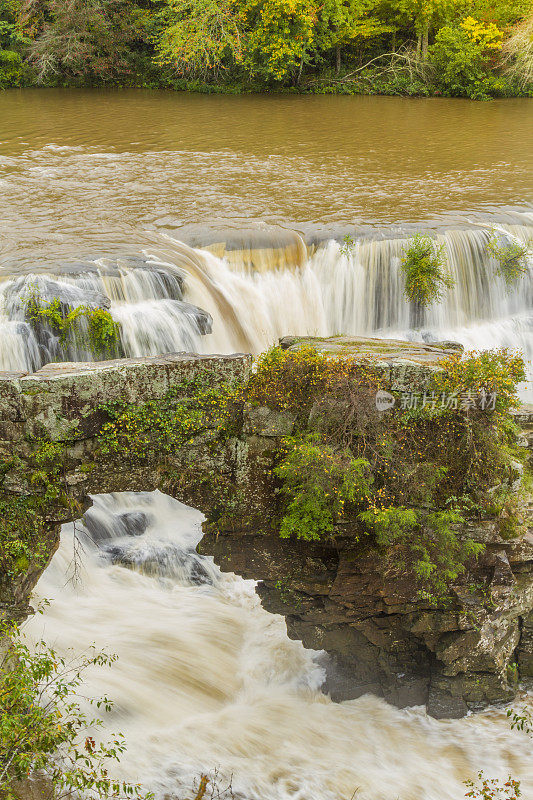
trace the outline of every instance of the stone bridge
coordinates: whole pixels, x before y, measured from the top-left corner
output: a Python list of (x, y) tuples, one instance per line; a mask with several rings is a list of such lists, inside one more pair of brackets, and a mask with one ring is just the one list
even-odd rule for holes
[[(110, 416), (104, 406), (117, 402), (140, 408), (173, 394), (187, 401), (190, 382), (199, 377), (210, 386), (247, 381), (253, 361), (249, 355), (213, 356), (177, 354), (158, 357), (83, 364), (50, 364), (35, 374), (0, 373), (0, 548), (0, 615), (21, 620), (28, 614), (32, 588), (58, 546), (60, 524), (80, 517), (91, 503), (89, 494), (158, 489), (202, 511), (207, 519), (200, 552), (213, 554), (222, 568), (261, 581), (257, 589), (267, 610), (285, 615), (289, 634), (311, 648), (326, 651), (327, 688), (337, 700), (371, 691), (400, 706), (425, 703), (434, 716), (458, 716), (487, 704), (512, 699), (519, 679), (533, 678), (533, 535), (503, 541), (491, 519), (471, 527), (469, 534), (487, 545), (478, 570), (489, 581), (493, 607), (488, 610), (472, 597), (459, 597), (455, 608), (437, 609), (418, 600), (412, 581), (389, 576), (379, 551), (367, 545), (362, 551), (350, 537), (339, 535), (334, 542), (319, 544), (279, 539), (277, 528), (277, 497), (271, 473), (277, 442), (293, 430), (290, 416), (264, 408), (235, 405), (230, 433), (221, 440), (214, 425), (206, 425), (171, 452), (159, 452), (155, 442), (133, 463), (119, 450), (102, 455), (102, 441)], [(449, 350), (381, 341), (378, 355), (396, 387), (408, 389), (410, 381), (426, 378)], [(12, 541), (24, 532), (30, 546), (13, 567), (8, 557)], [(366, 352), (365, 340), (358, 340), (354, 351), (340, 341), (334, 345), (345, 353)], [(519, 419), (530, 436), (533, 415), (526, 410)]]

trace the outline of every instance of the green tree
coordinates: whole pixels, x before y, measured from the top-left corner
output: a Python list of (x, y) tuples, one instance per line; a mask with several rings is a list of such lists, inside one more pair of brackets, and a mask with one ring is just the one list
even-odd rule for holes
[(24, 79), (23, 52), (31, 41), (21, 21), (20, 13), (21, 7), (20, 0), (0, 0), (0, 88), (20, 85)]
[(119, 80), (126, 81), (130, 72), (130, 62), (133, 46), (139, 36), (132, 4), (125, 0), (25, 0), (23, 8), (26, 23), (34, 32), (34, 38), (28, 50), (28, 61), (34, 70), (36, 83), (102, 82)]
[(457, 7), (459, 0), (397, 0), (397, 9), (405, 14), (414, 21), (414, 26), (417, 37), (417, 52), (425, 58), (427, 56), (429, 43), (429, 35), (432, 28), (441, 24), (443, 20), (448, 19), (452, 16)]
[(245, 63), (250, 73), (267, 81), (280, 82), (290, 78), (295, 82), (299, 81), (305, 64), (309, 61), (310, 55), (315, 45), (316, 28), (318, 17), (318, 7), (315, 0), (244, 0), (241, 6), (241, 17), (246, 29), (246, 54)]
[(205, 79), (211, 77), (217, 77), (222, 69), (241, 63), (243, 58), (242, 39), (236, 5), (232, 0), (164, 0), (164, 6), (158, 15), (158, 29), (154, 37), (156, 48), (156, 59), (160, 64), (173, 66), (179, 74)]
[(434, 70), (434, 80), (443, 93), (451, 96), (466, 97), (473, 99), (488, 99), (491, 88), (488, 72), (490, 62), (486, 44), (483, 40), (475, 40), (463, 26), (446, 25), (440, 29), (436, 35), (435, 42), (429, 49), (429, 57)]
[(335, 53), (336, 73), (340, 74), (342, 50), (345, 48), (394, 30), (392, 26), (378, 19), (373, 13), (378, 5), (378, 0), (325, 0), (320, 7), (317, 28), (316, 41), (318, 50), (325, 52), (333, 49)]
[(415, 326), (421, 323), (421, 310), (432, 303), (441, 299), (445, 288), (450, 288), (454, 285), (452, 280), (445, 270), (444, 245), (437, 246), (431, 237), (417, 234), (404, 248), (401, 266), (405, 281), (405, 293), (412, 305), (413, 317), (412, 324)]

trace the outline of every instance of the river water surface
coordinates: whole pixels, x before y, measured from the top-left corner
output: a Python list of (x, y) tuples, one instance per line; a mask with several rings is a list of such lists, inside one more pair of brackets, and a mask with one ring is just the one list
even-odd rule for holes
[[(33, 371), (52, 358), (92, 358), (85, 350), (63, 353), (57, 341), (37, 341), (19, 302), (33, 286), (49, 298), (59, 293), (74, 305), (103, 297), (121, 328), (123, 352), (134, 357), (186, 349), (206, 352), (261, 351), (283, 335), (352, 333), (432, 340), (457, 339), (470, 348), (509, 346), (533, 357), (533, 269), (508, 293), (485, 249), (489, 238), (527, 243), (533, 234), (531, 179), (533, 103), (523, 100), (481, 102), (365, 97), (215, 97), (153, 92), (27, 90), (0, 93), (0, 369)], [(157, 799), (180, 797), (200, 772), (217, 770), (243, 800), (351, 800), (425, 800), (464, 800), (464, 781), (482, 769), (492, 778), (520, 777), (525, 798), (533, 797), (530, 739), (510, 729), (501, 709), (455, 722), (436, 722), (418, 710), (399, 711), (372, 697), (335, 705), (319, 691), (323, 676), (313, 654), (287, 639), (283, 619), (262, 611), (250, 582), (220, 574), (211, 561), (193, 552), (199, 537), (200, 514), (157, 494), (97, 497), (85, 521), (81, 579), (72, 584), (72, 529), (63, 530), (62, 546), (38, 585), (38, 595), (54, 601), (44, 615), (27, 623), (28, 636), (81, 653), (93, 642), (121, 656), (115, 667), (90, 674), (86, 692), (110, 695), (117, 703), (108, 729), (124, 731), (129, 742), (122, 775), (155, 791)], [(443, 244), (456, 286), (412, 331), (399, 265), (406, 235), (426, 229)], [(213, 316), (212, 332), (205, 335), (195, 305)]]
[[(112, 313), (121, 324), (124, 353), (135, 357), (184, 349), (208, 352), (261, 351), (283, 335), (353, 333), (421, 339), (457, 339), (470, 348), (511, 346), (532, 357), (532, 273), (508, 293), (486, 248), (489, 237), (527, 242), (533, 233), (531, 182), (533, 104), (521, 99), (489, 103), (379, 97), (215, 97), (152, 92), (104, 92), (28, 90), (0, 94), (0, 368), (35, 370), (58, 353), (35, 341), (16, 300), (40, 274), (40, 290), (50, 281), (77, 288), (80, 303), (84, 292), (96, 290), (110, 299)], [(406, 235), (426, 228), (444, 245), (456, 287), (424, 316), (420, 330), (413, 331), (398, 269)], [(180, 300), (202, 307), (213, 316), (213, 334), (201, 337), (197, 322)], [(347, 234), (354, 243), (343, 251), (339, 245)], [(81, 351), (73, 356), (83, 360), (91, 355)]]

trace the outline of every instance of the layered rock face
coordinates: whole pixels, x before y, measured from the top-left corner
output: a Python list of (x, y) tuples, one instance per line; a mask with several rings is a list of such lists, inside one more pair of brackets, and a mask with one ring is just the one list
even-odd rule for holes
[(257, 589), (266, 610), (285, 616), (289, 637), (301, 640), (307, 648), (326, 651), (327, 688), (335, 700), (349, 699), (371, 692), (400, 707), (425, 704), (430, 714), (437, 717), (458, 717), (492, 703), (510, 700), (516, 693), (518, 680), (533, 679), (533, 536), (531, 532), (519, 540), (503, 542), (490, 525), (480, 524), (468, 533), (488, 544), (475, 572), (485, 591), (482, 598), (466, 589), (448, 609), (436, 608), (418, 598), (416, 584), (397, 571), (387, 569), (382, 553), (372, 548), (354, 548), (351, 537), (338, 536), (335, 547), (283, 540), (277, 536), (224, 534), (218, 537), (203, 537), (202, 552), (212, 552), (222, 569), (261, 581)]
[[(20, 503), (36, 516), (37, 532), (31, 541), (36, 553), (0, 575), (0, 615), (21, 619), (28, 613), (31, 591), (58, 544), (60, 523), (80, 517), (91, 502), (88, 495), (104, 492), (161, 490), (203, 511), (208, 519), (200, 551), (213, 554), (222, 568), (259, 581), (258, 591), (266, 610), (285, 615), (289, 635), (313, 649), (325, 651), (329, 690), (336, 700), (373, 692), (400, 706), (425, 703), (434, 716), (453, 716), (514, 697), (519, 679), (533, 678), (533, 532), (503, 540), (494, 519), (473, 523), (463, 533), (487, 545), (474, 571), (481, 591), (456, 587), (454, 601), (444, 608), (421, 600), (413, 580), (365, 538), (359, 542), (349, 526), (340, 526), (332, 539), (320, 544), (279, 538), (279, 498), (271, 472), (280, 440), (292, 432), (294, 419), (289, 414), (240, 402), (233, 407), (224, 437), (210, 421), (175, 448), (165, 449), (147, 435), (146, 450), (133, 458), (128, 450), (101, 451), (111, 404), (119, 402), (147, 412), (171, 391), (179, 399), (195, 403), (190, 383), (200, 376), (206, 385), (215, 387), (230, 382), (245, 383), (252, 369), (250, 356), (196, 356), (178, 354), (155, 358), (131, 359), (85, 364), (51, 364), (34, 374), (0, 374), (0, 509), (0, 544), (5, 547), (4, 533), (24, 521)], [(331, 341), (313, 340), (317, 348), (339, 354), (372, 356), (395, 391), (420, 390), (454, 345), (435, 346), (335, 337)], [(531, 445), (533, 410), (522, 409), (516, 418), (523, 428), (523, 446)], [(54, 460), (39, 468), (43, 444), (59, 447), (58, 468), (54, 473)], [(293, 337), (283, 341), (282, 346), (298, 349), (304, 342)], [(60, 483), (60, 492), (50, 492), (50, 476)]]

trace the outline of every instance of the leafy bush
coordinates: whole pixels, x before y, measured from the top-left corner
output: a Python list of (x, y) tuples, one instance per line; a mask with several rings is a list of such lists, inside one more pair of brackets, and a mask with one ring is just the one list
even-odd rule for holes
[(24, 6), (26, 22), (32, 34), (27, 50), (27, 60), (32, 70), (35, 82), (39, 84), (60, 85), (124, 81), (128, 78), (132, 46), (138, 41), (139, 33), (135, 11), (125, 0), (69, 0), (65, 3), (54, 0), (25, 0)]
[(465, 796), (471, 800), (518, 800), (522, 795), (519, 782), (510, 777), (503, 784), (497, 779), (490, 779), (485, 777), (482, 771), (478, 773), (476, 781), (468, 780), (464, 782), (469, 789)]
[(526, 245), (514, 240), (510, 241), (505, 241), (494, 233), (491, 237), (487, 245), (487, 252), (498, 262), (497, 272), (504, 280), (509, 288), (510, 288), (522, 277), (528, 274), (528, 256), (530, 252), (530, 248)]
[(228, 383), (217, 386), (201, 376), (174, 386), (164, 397), (137, 405), (120, 401), (116, 401), (101, 405), (100, 409), (108, 415), (109, 421), (103, 425), (99, 437), (99, 452), (104, 455), (122, 453), (130, 460), (141, 461), (173, 452), (208, 428), (218, 428), (223, 436), (225, 432), (225, 426), (230, 424), (231, 415), (230, 410), (235, 397), (235, 388)]
[(434, 81), (444, 94), (480, 100), (489, 99), (491, 86), (488, 77), (489, 62), (486, 51), (485, 41), (473, 39), (463, 27), (447, 25), (441, 28), (436, 35), (435, 42), (429, 49), (429, 55), (430, 61), (434, 68)]
[(335, 525), (343, 516), (346, 504), (357, 506), (365, 501), (371, 492), (370, 462), (362, 458), (354, 459), (348, 451), (336, 451), (329, 445), (322, 443), (314, 436), (286, 440), (286, 455), (273, 472), (282, 480), (282, 492), (291, 499), (281, 522), (280, 535), (284, 539), (293, 536), (307, 540), (316, 540), (331, 534)]
[(44, 541), (45, 531), (41, 504), (34, 498), (21, 496), (17, 497), (0, 498), (0, 517), (2, 521), (0, 536), (0, 572), (9, 578), (25, 572), (32, 561), (43, 567), (46, 562), (47, 551)]
[(31, 40), (24, 29), (20, 19), (20, 0), (0, 0), (0, 89), (15, 86), (20, 86), (24, 82), (26, 70), (24, 66), (22, 53)]
[(439, 392), (457, 396), (467, 394), (474, 398), (478, 397), (487, 399), (489, 395), (494, 396), (494, 410), (504, 412), (521, 404), (516, 387), (526, 378), (524, 361), (522, 356), (505, 348), (476, 352), (471, 352), (464, 356), (453, 356), (441, 363), (442, 371), (436, 374), (434, 380), (434, 389)]
[(240, 31), (234, 5), (231, 1), (219, 2), (212, 0), (168, 0), (159, 14), (155, 38), (159, 63), (166, 65), (170, 64), (176, 68), (179, 74), (206, 79), (211, 75), (218, 75), (223, 62), (241, 63), (243, 57)]
[[(36, 325), (43, 322), (49, 325), (54, 334), (60, 338), (61, 343), (65, 344), (68, 338), (72, 336), (83, 344), (96, 355), (108, 354), (116, 351), (120, 340), (120, 328), (106, 309), (92, 307), (83, 305), (76, 307), (66, 314), (58, 297), (45, 304), (34, 292), (28, 298), (26, 304), (26, 316), (30, 322)], [(87, 322), (87, 334), (77, 324), (80, 320)]]
[(21, 85), (24, 75), (23, 62), (21, 54), (12, 50), (0, 50), (0, 88), (12, 87)]
[(331, 358), (319, 353), (315, 347), (303, 346), (296, 350), (284, 350), (280, 347), (274, 347), (257, 357), (256, 370), (243, 392), (243, 399), (255, 405), (264, 405), (280, 411), (292, 411), (302, 418), (307, 416), (312, 406), (318, 398), (322, 397), (328, 386), (332, 386), (340, 382), (345, 386), (348, 382), (355, 386), (373, 387), (377, 389), (379, 385), (379, 372), (369, 359)]
[(407, 545), (413, 560), (413, 569), (421, 585), (426, 587), (420, 594), (428, 600), (437, 600), (446, 595), (449, 588), (465, 570), (465, 565), (469, 560), (474, 559), (483, 551), (483, 545), (475, 542), (469, 538), (462, 539), (458, 534), (460, 527), (465, 521), (461, 514), (454, 510), (430, 512), (426, 516), (405, 507), (392, 507), (380, 509), (375, 507), (359, 515), (360, 519), (375, 533), (378, 544), (389, 547), (394, 544)]
[[(517, 531), (519, 510), (503, 499), (500, 510), (496, 509), (494, 487), (501, 485), (503, 495), (512, 478), (508, 462), (516, 457), (516, 429), (507, 413), (518, 401), (515, 387), (525, 377), (522, 357), (503, 350), (445, 359), (424, 396), (426, 402), (413, 409), (398, 404), (384, 415), (376, 410), (375, 390), (391, 388), (370, 358), (361, 362), (348, 356), (326, 356), (308, 347), (294, 351), (275, 348), (258, 359), (257, 371), (242, 395), (250, 401), (295, 414), (296, 434), (285, 441), (273, 474), (280, 480), (280, 535), (314, 540), (326, 538), (345, 530), (357, 539), (365, 533), (414, 573), (426, 599), (436, 600), (465, 573), (469, 562), (475, 560), (482, 547), (463, 534), (464, 517), (504, 512), (510, 535)], [(448, 401), (440, 406), (437, 401), (444, 396)]]
[(405, 294), (410, 301), (421, 308), (441, 299), (445, 289), (453, 287), (453, 280), (446, 274), (445, 265), (444, 245), (437, 245), (431, 237), (418, 234), (404, 246), (401, 267), (405, 281)]
[[(151, 794), (143, 793), (140, 786), (113, 779), (108, 774), (109, 763), (118, 761), (125, 748), (124, 739), (118, 734), (109, 742), (94, 740), (95, 732), (104, 724), (98, 716), (87, 716), (76, 699), (84, 674), (89, 667), (111, 665), (116, 658), (93, 650), (81, 659), (68, 661), (41, 641), (33, 652), (25, 644), (17, 627), (3, 624), (0, 628), (0, 635), (4, 648), (0, 663), (0, 795), (7, 800), (15, 800), (19, 795), (20, 783), (30, 778), (42, 778), (47, 795), (55, 799), (83, 796), (89, 798), (152, 798)], [(110, 712), (113, 704), (108, 698), (91, 702), (98, 709)]]

